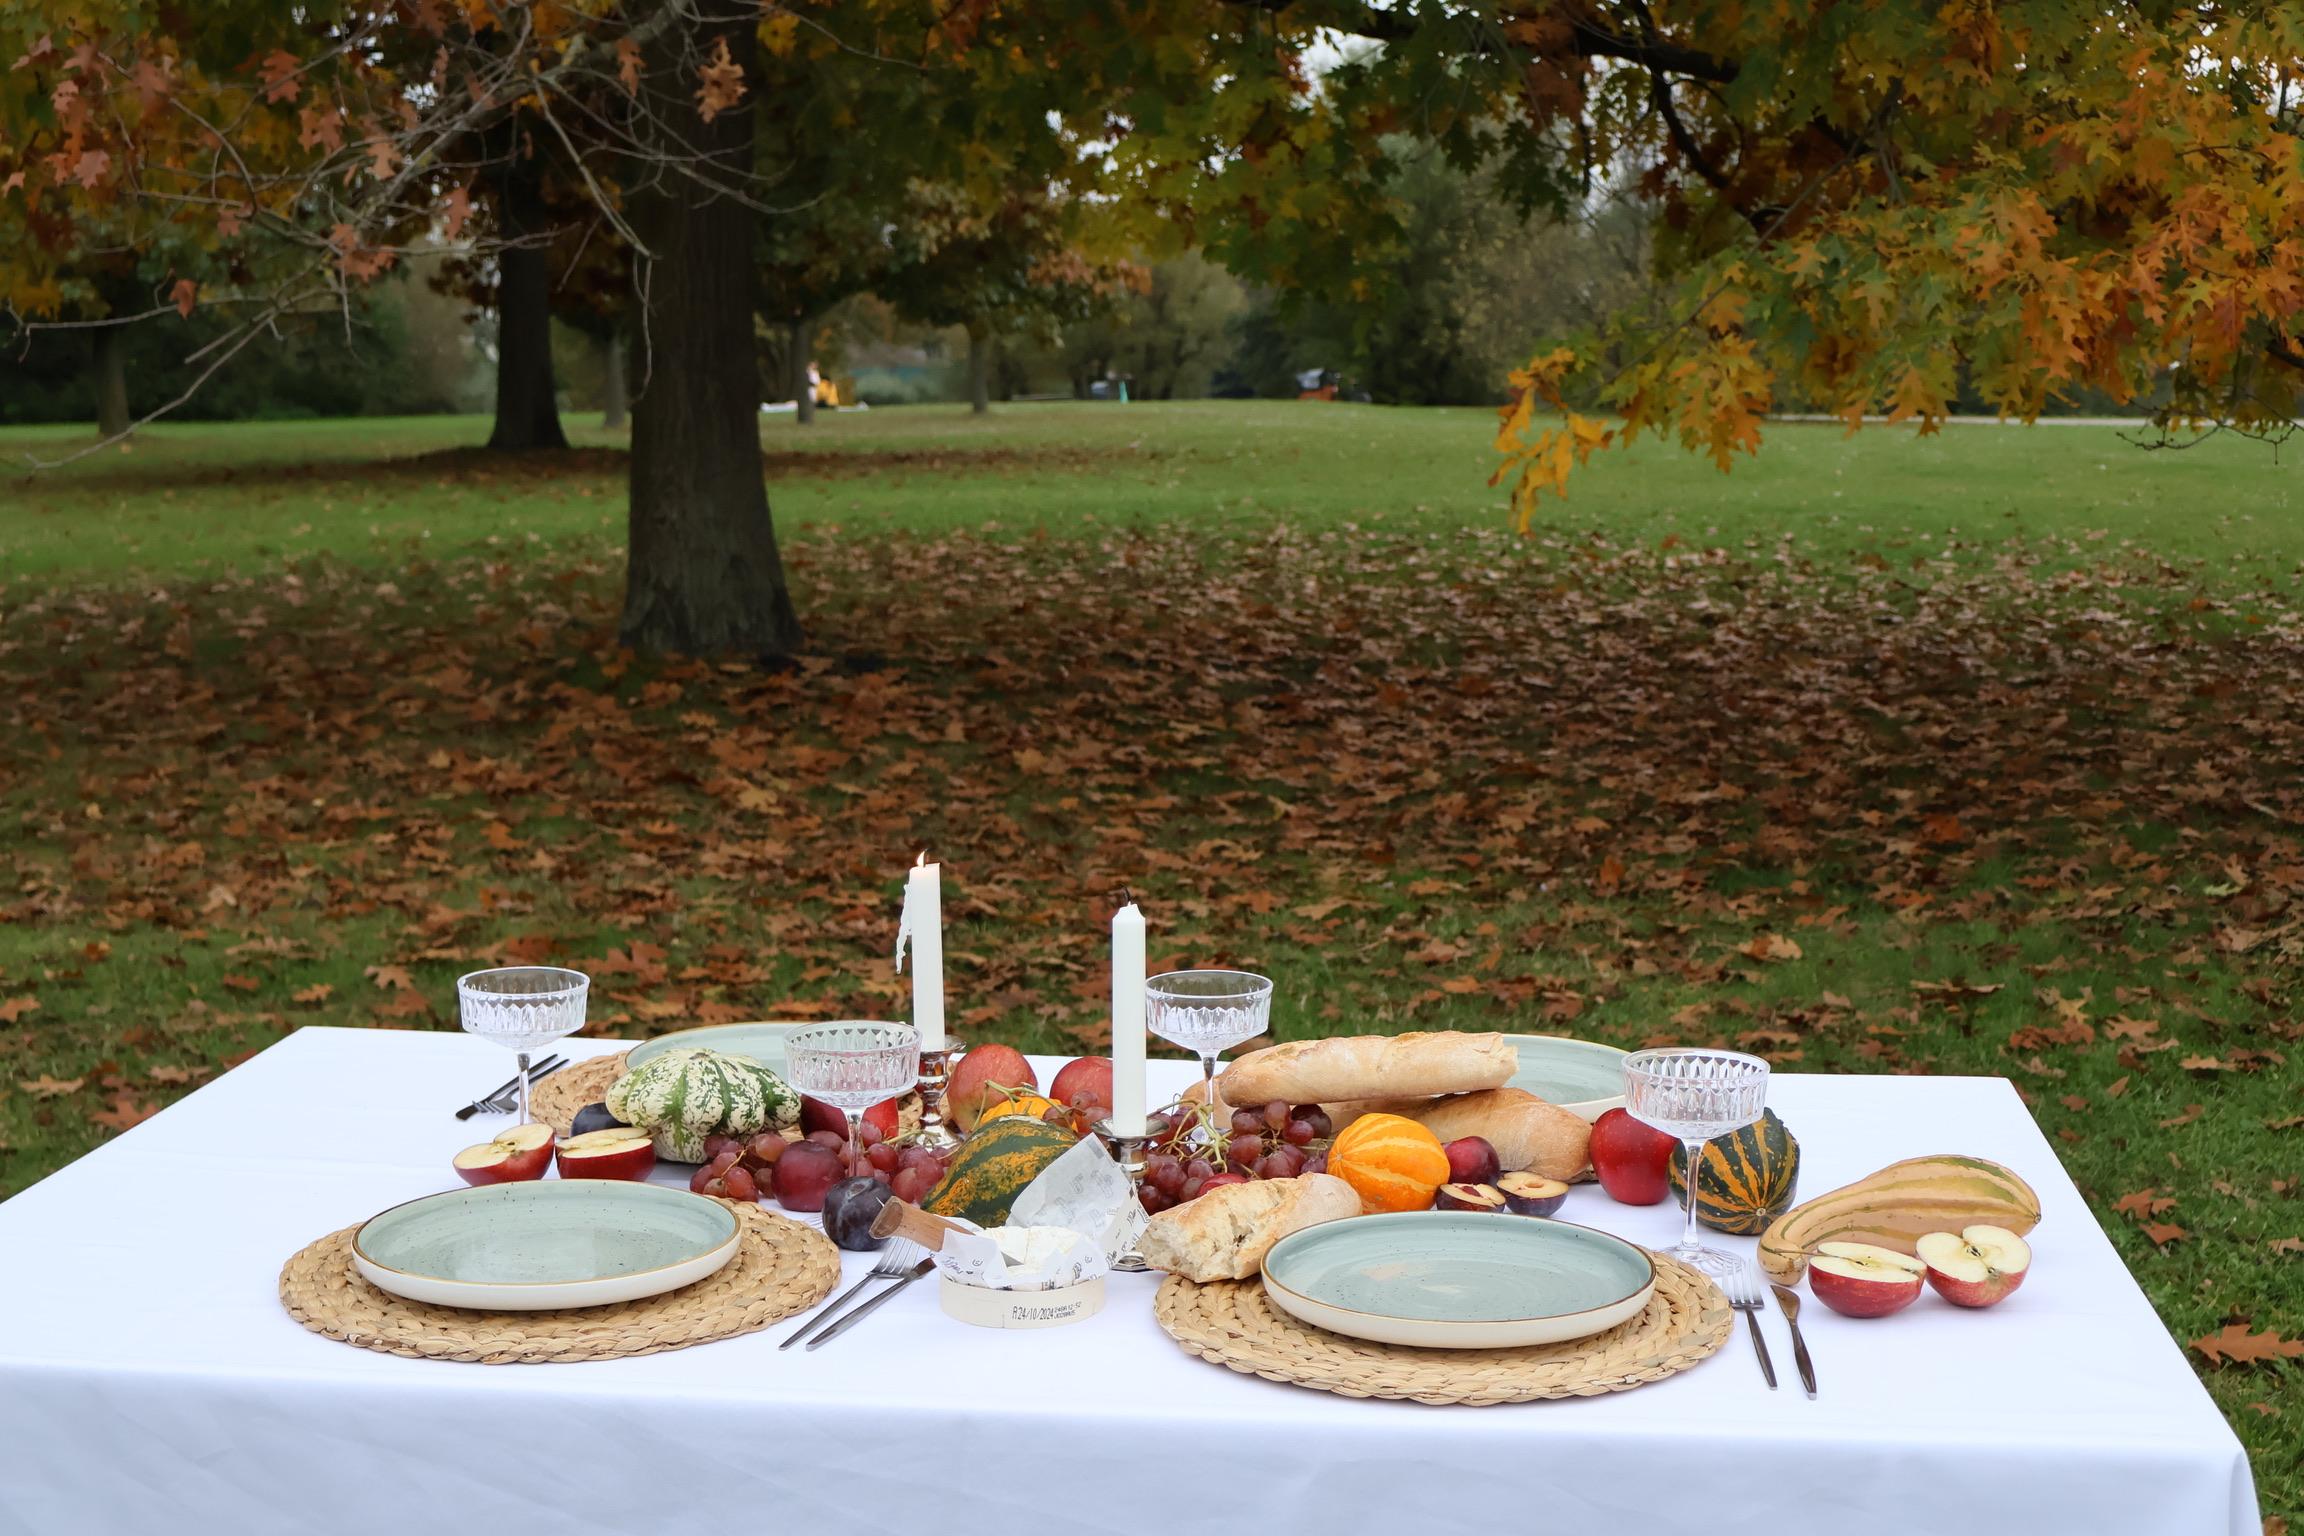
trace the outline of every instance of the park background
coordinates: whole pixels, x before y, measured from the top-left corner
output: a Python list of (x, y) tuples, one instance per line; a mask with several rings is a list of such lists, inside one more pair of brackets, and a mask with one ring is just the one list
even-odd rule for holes
[[(1530, 358), (1565, 331), (1622, 368), (1688, 305), (1668, 197), (1618, 168), (1562, 206), (1404, 137), (1387, 142), (1382, 229), (1327, 228), (1335, 272), (1082, 235), (1033, 194), (861, 279), (762, 249), (762, 292), (809, 295), (731, 322), (761, 386), (746, 400), (806, 641), (788, 656), (680, 656), (631, 642), (625, 608), (636, 338), (593, 243), (553, 242), (541, 264), (421, 248), (318, 302), (289, 307), (213, 378), (202, 361), (243, 323), (160, 265), (83, 260), (0, 355), (0, 677), (17, 728), (0, 737), (0, 808), (11, 830), (0, 946), (0, 1198), (304, 1024), (453, 1030), (453, 977), (494, 961), (553, 961), (593, 975), (592, 1033), (632, 1036), (739, 1018), (884, 1015), (904, 1003), (889, 955), (900, 872), (923, 848), (944, 865), (952, 1016), (962, 1036), (1057, 1052), (1101, 1049), (1110, 894), (1128, 883), (1153, 924), (1152, 963), (1241, 965), (1276, 977), (1275, 1033), (1513, 1028), (1758, 1050), (1782, 1069), (2010, 1076), (2252, 1455), (2271, 1532), (2304, 1511), (2304, 1105), (2297, 1090), (2304, 532), (2277, 444), (2162, 429), (2183, 379), (2163, 368), (2135, 390), (2072, 383), (2003, 424), (1991, 379), (1937, 335), (1945, 371), (1920, 430), (1803, 419), (1849, 402), (1787, 377), (1733, 475), (1653, 438), (1592, 459), (1564, 499), (1518, 497), (1496, 413), (1530, 397)], [(840, 408), (799, 408), (809, 361), (831, 378)], [(124, 294), (159, 299), (150, 324), (102, 325)], [(1568, 386), (1547, 421), (1613, 403)]]

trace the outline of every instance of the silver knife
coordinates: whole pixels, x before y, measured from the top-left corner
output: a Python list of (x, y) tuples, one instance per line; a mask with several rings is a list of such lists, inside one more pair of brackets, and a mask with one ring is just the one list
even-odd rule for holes
[(1817, 1396), (1817, 1384), (1812, 1360), (1798, 1324), (1800, 1300), (1796, 1293), (1781, 1284), (1771, 1286), (1791, 1331), (1797, 1368), (1807, 1395), (1812, 1399)]
[(808, 1341), (806, 1348), (811, 1351), (838, 1337), (905, 1288), (934, 1269), (934, 1259), (924, 1259), (901, 1278), (870, 1299), (860, 1304)]

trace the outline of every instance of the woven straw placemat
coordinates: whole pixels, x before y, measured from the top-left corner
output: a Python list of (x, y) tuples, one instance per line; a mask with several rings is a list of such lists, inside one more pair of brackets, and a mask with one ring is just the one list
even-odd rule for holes
[(1717, 1285), (1658, 1253), (1656, 1291), (1641, 1315), (1592, 1338), (1549, 1345), (1487, 1350), (1420, 1349), (1353, 1339), (1309, 1326), (1272, 1307), (1259, 1279), (1198, 1284), (1170, 1275), (1155, 1297), (1155, 1319), (1190, 1353), (1242, 1373), (1353, 1397), (1407, 1399), (1430, 1404), (1488, 1405), (1610, 1393), (1664, 1379), (1717, 1351), (1732, 1329), (1733, 1313)]
[(359, 1347), (409, 1357), (497, 1364), (570, 1362), (636, 1356), (719, 1340), (762, 1329), (818, 1303), (829, 1293), (840, 1272), (838, 1250), (820, 1232), (747, 1203), (728, 1202), (737, 1214), (744, 1238), (736, 1256), (713, 1276), (665, 1295), (599, 1307), (537, 1312), (493, 1312), (432, 1306), (398, 1297), (374, 1288), (353, 1269), (350, 1259), (351, 1226), (300, 1249), (280, 1272), (279, 1295), (289, 1314), (308, 1329)]
[[(598, 1102), (625, 1071), (628, 1052), (577, 1062), (546, 1077), (531, 1089), (531, 1112), (539, 1122), (549, 1125), (559, 1137), (569, 1136), (574, 1117), (584, 1106)], [(919, 1130), (921, 1106), (917, 1092), (911, 1092), (899, 1102), (898, 1135)]]
[(558, 1137), (570, 1136), (574, 1116), (587, 1105), (601, 1101), (606, 1091), (624, 1074), (628, 1051), (572, 1063), (531, 1086), (531, 1113), (537, 1121), (549, 1125)]

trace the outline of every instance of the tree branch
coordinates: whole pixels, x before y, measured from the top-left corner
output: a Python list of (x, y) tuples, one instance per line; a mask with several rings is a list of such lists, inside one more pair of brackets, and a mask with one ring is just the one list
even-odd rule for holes
[[(1651, 33), (1644, 37), (1633, 37), (1586, 18), (1571, 22), (1570, 51), (1580, 58), (1614, 58), (1637, 64), (1653, 73), (1685, 76), (1718, 84), (1731, 83), (1740, 73), (1740, 63), (1667, 41)], [(1421, 25), (1414, 16), (1354, 0), (1221, 0), (1227, 4), (1276, 16), (1301, 8), (1297, 15), (1310, 24), (1375, 41), (1404, 43), (1417, 35)]]

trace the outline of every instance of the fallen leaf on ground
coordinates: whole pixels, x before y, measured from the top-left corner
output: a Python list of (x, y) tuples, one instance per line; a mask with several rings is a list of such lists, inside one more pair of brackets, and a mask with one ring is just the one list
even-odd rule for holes
[(2282, 1358), (2304, 1358), (2304, 1339), (2294, 1340), (2284, 1339), (2274, 1330), (2251, 1331), (2245, 1324), (2226, 1324), (2220, 1333), (2193, 1340), (2190, 1347), (2216, 1365), (2257, 1363)]

